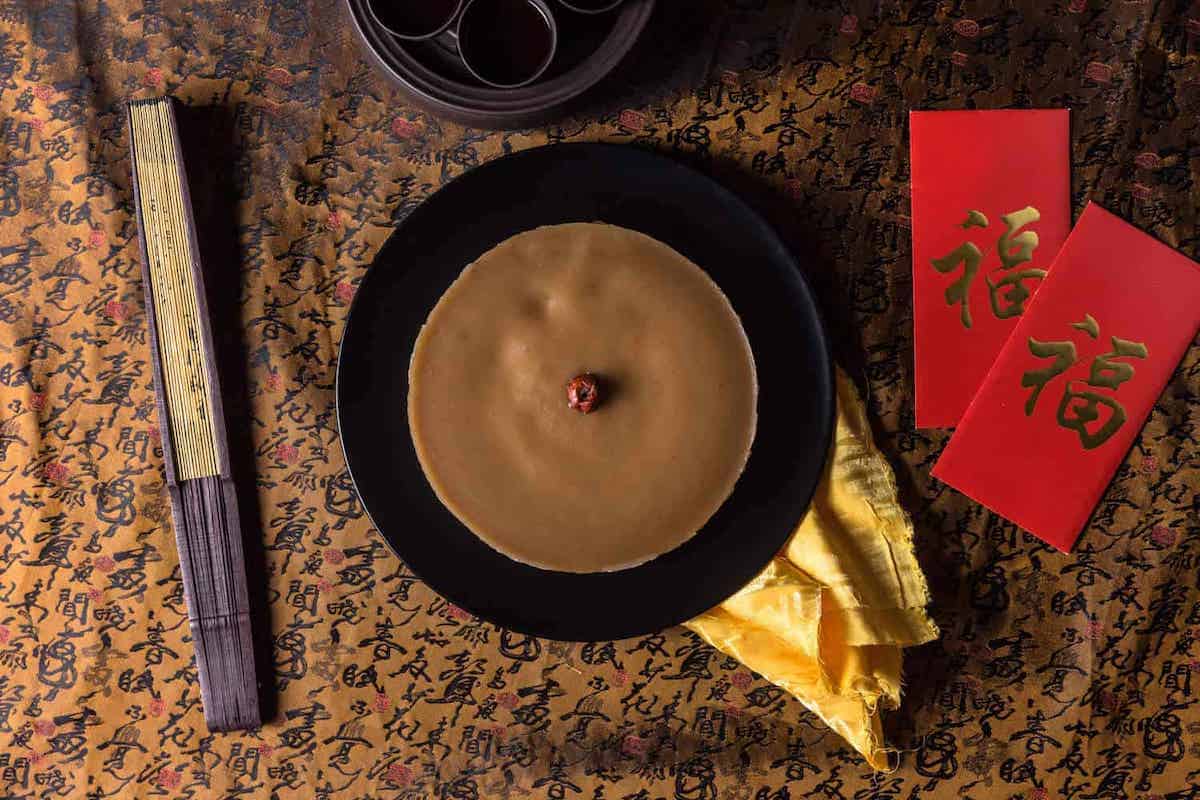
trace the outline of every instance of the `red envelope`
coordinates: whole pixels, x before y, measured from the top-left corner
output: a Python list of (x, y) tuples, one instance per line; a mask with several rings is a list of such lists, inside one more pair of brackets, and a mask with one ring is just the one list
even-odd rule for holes
[(1068, 110), (918, 111), (910, 113), (916, 423), (918, 427), (951, 427), (957, 424), (1070, 230), (1070, 157)]
[(934, 469), (932, 474), (1061, 550), (1069, 551), (1200, 327), (1200, 266), (1093, 203), (1087, 206), (1032, 303), (1015, 328)]

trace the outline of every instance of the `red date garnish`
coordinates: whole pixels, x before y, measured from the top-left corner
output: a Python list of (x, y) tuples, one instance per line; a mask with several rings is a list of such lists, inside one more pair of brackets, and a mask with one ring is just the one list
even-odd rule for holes
[(572, 378), (567, 385), (567, 396), (569, 408), (576, 410), (584, 414), (592, 413), (599, 401), (600, 397), (598, 380), (592, 373), (585, 373)]

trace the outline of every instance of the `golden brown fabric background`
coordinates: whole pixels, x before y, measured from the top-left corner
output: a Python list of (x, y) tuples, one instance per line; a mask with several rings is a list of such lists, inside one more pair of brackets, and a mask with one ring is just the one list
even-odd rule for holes
[[(914, 798), (1200, 797), (1200, 456), (1200, 351), (1192, 347), (1073, 555), (1060, 555), (927, 476), (948, 434), (913, 431), (906, 119), (909, 108), (1068, 106), (1072, 109), (1074, 212), (1094, 198), (1195, 258), (1200, 148), (1200, 9), (1188, 2), (770, 2), (763, 0), (668, 1), (652, 37), (606, 89), (561, 121), (529, 132), (487, 133), (436, 120), (411, 109), (363, 61), (333, 0), (216, 0), (212, 2), (0, 0), (0, 792), (11, 797), (540, 798), (726, 800)], [(679, 628), (640, 640), (565, 645), (503, 632), (444, 603), (392, 556), (355, 501), (337, 440), (332, 400), (336, 347), (354, 288), (393, 224), (449, 178), (504, 152), (564, 139), (617, 141), (664, 151), (710, 172), (760, 206), (795, 243), (822, 301), (843, 362), (858, 380), (914, 521), (943, 639), (907, 655), (907, 699), (887, 723), (890, 742), (910, 750), (897, 773), (878, 776), (797, 702)], [(233, 311), (218, 322), (236, 373), (226, 378), (245, 478), (257, 474), (242, 513), (262, 526), (249, 577), (267, 608), (262, 673), (274, 686), (272, 719), (259, 733), (210, 736), (203, 723), (162, 479), (159, 434), (153, 409), (122, 100), (165, 92), (198, 109), (182, 114), (213, 299)]]

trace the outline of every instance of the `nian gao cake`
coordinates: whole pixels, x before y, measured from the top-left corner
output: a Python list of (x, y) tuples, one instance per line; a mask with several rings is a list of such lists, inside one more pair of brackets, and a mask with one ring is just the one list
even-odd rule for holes
[(420, 464), (440, 500), (461, 522), (492, 547), (509, 557), (541, 568), (573, 572), (610, 571), (638, 565), (678, 546), (695, 534), (729, 496), (746, 463), (756, 428), (757, 381), (751, 347), (731, 304), (704, 271), (665, 244), (632, 230), (597, 223), (549, 226), (522, 233), (499, 244), (465, 269), (440, 299), (419, 334), (411, 359), (408, 419)]

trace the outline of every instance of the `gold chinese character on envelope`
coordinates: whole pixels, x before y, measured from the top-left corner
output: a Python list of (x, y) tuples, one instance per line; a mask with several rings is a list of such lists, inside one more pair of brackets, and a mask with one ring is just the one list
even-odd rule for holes
[[(1040, 220), (1040, 212), (1031, 206), (1001, 215), (1000, 220), (1005, 229), (997, 239), (995, 254), (999, 265), (985, 275), (991, 311), (1000, 320), (1022, 315), (1027, 300), (1031, 297), (1038, 281), (1046, 276), (1046, 270), (1038, 268), (1017, 269), (1032, 260), (1039, 243), (1038, 233), (1026, 227)], [(946, 305), (960, 305), (960, 319), (964, 328), (972, 328), (972, 315), (970, 303), (970, 289), (985, 258), (985, 252), (972, 239), (967, 239), (943, 257), (931, 259), (934, 269), (943, 274), (953, 273), (961, 265), (962, 273), (944, 292)], [(965, 230), (990, 228), (989, 217), (979, 210), (967, 210), (965, 220), (959, 224)]]
[[(1076, 432), (1084, 449), (1093, 449), (1103, 444), (1124, 424), (1128, 417), (1126, 410), (1115, 394), (1121, 385), (1135, 376), (1135, 369), (1129, 359), (1146, 359), (1149, 353), (1145, 344), (1111, 336), (1111, 350), (1093, 357), (1084, 385), (1111, 390), (1107, 393), (1075, 389), (1076, 382), (1067, 378), (1056, 416), (1059, 426)], [(1026, 371), (1022, 376), (1020, 385), (1033, 389), (1025, 404), (1025, 415), (1032, 415), (1041, 393), (1051, 381), (1066, 371), (1079, 360), (1075, 342), (1069, 339), (1043, 342), (1029, 336), (1027, 344), (1029, 351), (1038, 359), (1054, 359), (1047, 367)], [(1084, 333), (1095, 341), (1100, 335), (1100, 326), (1093, 316), (1088, 313), (1082, 321), (1071, 323), (1071, 327)]]

